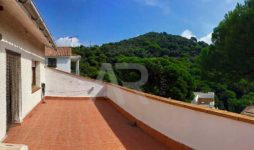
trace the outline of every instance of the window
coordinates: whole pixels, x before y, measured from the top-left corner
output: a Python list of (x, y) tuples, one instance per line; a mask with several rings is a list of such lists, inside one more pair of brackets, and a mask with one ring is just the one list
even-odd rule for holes
[(55, 58), (48, 58), (48, 67), (56, 68), (57, 66), (57, 59)]
[(32, 61), (32, 93), (33, 93), (40, 89), (40, 71), (39, 67), (40, 63), (36, 61)]
[(38, 62), (34, 61), (32, 63), (32, 86), (36, 86), (36, 66), (37, 64), (36, 63)]

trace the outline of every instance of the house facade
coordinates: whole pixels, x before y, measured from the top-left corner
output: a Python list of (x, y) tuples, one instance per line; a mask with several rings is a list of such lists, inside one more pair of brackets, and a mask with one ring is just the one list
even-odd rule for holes
[(54, 46), (54, 43), (48, 30), (40, 16), (32, 1), (0, 0), (1, 9), (0, 10), (0, 55), (0, 93), (0, 141), (4, 138), (9, 128), (16, 123), (21, 123), (30, 111), (40, 102), (42, 97), (41, 83), (45, 83), (45, 54), (44, 52), (45, 46)]
[(52, 48), (48, 47), (45, 48), (46, 64), (47, 66), (52, 68), (56, 68), (56, 69), (70, 73), (74, 73), (78, 75), (80, 74), (79, 63), (81, 56), (73, 54), (72, 51), (73, 50), (69, 47), (60, 47), (56, 48), (56, 50)]

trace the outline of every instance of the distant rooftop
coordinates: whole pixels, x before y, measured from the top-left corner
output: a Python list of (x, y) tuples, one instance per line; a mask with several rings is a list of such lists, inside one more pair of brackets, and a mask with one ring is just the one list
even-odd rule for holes
[(214, 98), (215, 97), (215, 93), (213, 92), (203, 93), (205, 92), (194, 92), (194, 95), (199, 97), (200, 98)]
[(57, 47), (57, 48), (56, 50), (52, 48), (48, 47), (46, 47), (45, 50), (45, 56), (48, 57), (59, 57), (66, 56), (70, 56), (74, 55), (72, 53), (72, 49), (69, 47)]
[(241, 114), (249, 116), (254, 117), (254, 106), (249, 106), (247, 107), (243, 110)]

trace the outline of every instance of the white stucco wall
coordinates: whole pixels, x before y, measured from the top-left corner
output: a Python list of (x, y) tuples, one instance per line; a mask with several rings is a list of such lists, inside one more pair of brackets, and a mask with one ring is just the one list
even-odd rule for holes
[(0, 32), (3, 36), (3, 40), (0, 43), (0, 102), (0, 141), (6, 134), (6, 53), (6, 49), (10, 50), (17, 53), (21, 54), (21, 84), (22, 112), (20, 112), (20, 121), (22, 122), (23, 118), (33, 109), (35, 105), (39, 103), (41, 99), (41, 92), (40, 90), (32, 94), (32, 60), (40, 62), (40, 81), (43, 82), (45, 81), (44, 64), (45, 60), (44, 59), (44, 45), (39, 42), (25, 29), (17, 22), (16, 22), (14, 18), (8, 14), (3, 14), (6, 12), (0, 12)]
[(58, 57), (57, 60), (57, 69), (67, 72), (69, 72), (70, 74), (71, 70), (71, 58), (69, 57)]
[(254, 125), (218, 116), (189, 109), (168, 104), (158, 101), (136, 94), (132, 93), (111, 85), (107, 85), (106, 96), (112, 100), (123, 109), (131, 114), (139, 120), (151, 127), (173, 139), (179, 142), (198, 150), (247, 150), (254, 149), (254, 144), (253, 140), (254, 136)]
[[(21, 72), (22, 80), (22, 118), (20, 119), (24, 119), (29, 112), (41, 101), (41, 90), (39, 90), (34, 93), (32, 93), (32, 87), (31, 89), (32, 81), (32, 69), (31, 71), (32, 65), (32, 60), (30, 59), (25, 59), (23, 56), (21, 59), (21, 64), (22, 68)], [(45, 69), (43, 61), (41, 61), (38, 69), (40, 70), (40, 71), (36, 73), (40, 73), (40, 78), (37, 77), (39, 83), (37, 83), (37, 85), (40, 85), (40, 83), (45, 82)]]
[(3, 45), (0, 40), (0, 142), (5, 137), (6, 131), (6, 99), (6, 67), (5, 63), (6, 57), (5, 52), (3, 46)]
[[(46, 96), (50, 96), (69, 97), (99, 97), (104, 96), (104, 84), (102, 83), (97, 83), (93, 81), (70, 74), (64, 73), (53, 69), (47, 68), (46, 69)], [(90, 89), (93, 88), (93, 90)]]
[[(71, 73), (71, 57), (49, 57), (52, 58), (56, 58), (57, 60), (57, 65), (56, 69), (70, 73)], [(48, 57), (46, 60), (46, 64), (48, 64)]]

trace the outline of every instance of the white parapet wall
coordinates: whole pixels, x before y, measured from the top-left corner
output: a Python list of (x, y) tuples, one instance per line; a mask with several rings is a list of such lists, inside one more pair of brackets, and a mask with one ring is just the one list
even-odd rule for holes
[(46, 68), (46, 74), (45, 72), (46, 82), (46, 96), (67, 97), (104, 97), (105, 87), (104, 83), (101, 83), (98, 81), (93, 80), (84, 78), (76, 75), (50, 68)]
[[(194, 110), (200, 107), (194, 106), (192, 110), (192, 104), (185, 104), (189, 107), (181, 107), (185, 105), (184, 103), (173, 101), (143, 93), (137, 92), (109, 84), (107, 85), (106, 96), (116, 104), (140, 121), (163, 134), (176, 141), (197, 150), (247, 150), (254, 149), (254, 144), (253, 140), (254, 136), (254, 124), (235, 120), (226, 115), (222, 112), (206, 108), (199, 108), (201, 109), (213, 112), (218, 114), (215, 115), (200, 111)], [(169, 102), (172, 101), (172, 106)]]
[[(103, 83), (95, 80), (88, 79), (53, 69), (46, 68), (46, 96), (73, 97), (105, 97), (112, 101), (122, 109), (146, 125), (173, 140), (194, 149), (201, 150), (247, 150), (254, 149), (254, 144), (253, 140), (254, 136), (254, 119), (237, 114), (212, 109), (185, 103), (148, 94), (136, 91), (115, 85)], [(92, 87), (92, 91), (88, 92)]]

